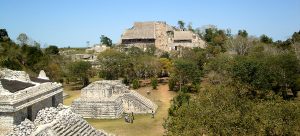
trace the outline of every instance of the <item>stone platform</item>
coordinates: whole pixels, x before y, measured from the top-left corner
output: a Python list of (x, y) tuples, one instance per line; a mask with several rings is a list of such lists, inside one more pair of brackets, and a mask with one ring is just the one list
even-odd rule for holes
[(92, 83), (88, 86), (82, 89), (80, 98), (74, 100), (71, 106), (73, 111), (81, 115), (85, 118), (113, 119), (121, 118), (123, 113), (130, 113), (132, 112), (136, 114), (143, 114), (155, 112), (158, 106), (150, 100), (133, 90), (129, 90), (129, 88), (123, 84), (118, 80), (103, 80), (101, 81), (97, 81)]

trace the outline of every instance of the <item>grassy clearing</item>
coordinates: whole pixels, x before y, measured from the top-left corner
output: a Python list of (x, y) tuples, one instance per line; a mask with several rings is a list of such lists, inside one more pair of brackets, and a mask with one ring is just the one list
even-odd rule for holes
[[(151, 87), (143, 87), (137, 90), (139, 93), (150, 99), (155, 102), (158, 106), (158, 109), (154, 119), (153, 118), (152, 119), (150, 114), (144, 115), (135, 115), (135, 119), (133, 123), (134, 124), (125, 123), (124, 118), (113, 120), (108, 120), (90, 119), (86, 119), (93, 127), (107, 131), (107, 132), (122, 136), (135, 135), (143, 136), (145, 135), (150, 136), (154, 136), (163, 135), (164, 131), (162, 124), (163, 124), (164, 118), (166, 118), (168, 113), (168, 109), (170, 106), (170, 100), (174, 97), (176, 93), (174, 92), (168, 91), (168, 86), (169, 85), (165, 84), (163, 85), (159, 85), (157, 90), (152, 90)], [(65, 93), (69, 93), (70, 97), (64, 100), (64, 103), (67, 105), (71, 104), (72, 100), (80, 96), (80, 91), (72, 91), (68, 90), (68, 86), (66, 86)], [(151, 91), (151, 95), (147, 95), (147, 91)]]

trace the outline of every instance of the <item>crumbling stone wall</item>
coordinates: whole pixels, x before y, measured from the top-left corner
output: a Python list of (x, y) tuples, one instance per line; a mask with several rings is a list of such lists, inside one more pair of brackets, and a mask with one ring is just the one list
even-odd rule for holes
[(168, 50), (168, 41), (167, 28), (167, 24), (164, 22), (156, 22), (155, 25), (155, 34), (156, 38), (155, 43), (156, 48), (163, 50)]

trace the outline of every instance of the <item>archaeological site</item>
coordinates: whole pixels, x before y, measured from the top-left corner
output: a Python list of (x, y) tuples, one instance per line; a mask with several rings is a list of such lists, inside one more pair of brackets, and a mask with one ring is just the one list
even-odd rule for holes
[(145, 97), (133, 90), (131, 90), (119, 80), (103, 80), (101, 81), (97, 81), (92, 83), (86, 87), (81, 90), (81, 95), (79, 99), (74, 100), (72, 106), (71, 106), (73, 111), (81, 115), (85, 118), (115, 119), (122, 117), (123, 113), (129, 113), (142, 114), (155, 112), (157, 108), (157, 105)]
[(28, 135), (37, 136), (71, 136), (76, 135), (99, 136), (113, 135), (103, 131), (97, 130), (91, 126), (79, 115), (73, 112), (70, 107), (62, 105), (63, 101), (63, 89), (61, 83), (51, 82), (43, 70), (42, 70), (37, 78), (31, 77), (24, 71), (15, 71), (8, 69), (1, 69), (0, 74), (0, 127), (1, 135), (18, 136), (30, 136)]
[(205, 43), (198, 35), (191, 31), (178, 29), (174, 27), (169, 25), (165, 22), (159, 21), (152, 21), (148, 22), (135, 22), (132, 28), (125, 30), (121, 37), (121, 44), (123, 44), (129, 46), (134, 46), (138, 47), (145, 48), (150, 45), (155, 45), (155, 47), (161, 50), (169, 52), (169, 51), (174, 50), (179, 50), (180, 47), (185, 47), (189, 48), (198, 47), (205, 48)]

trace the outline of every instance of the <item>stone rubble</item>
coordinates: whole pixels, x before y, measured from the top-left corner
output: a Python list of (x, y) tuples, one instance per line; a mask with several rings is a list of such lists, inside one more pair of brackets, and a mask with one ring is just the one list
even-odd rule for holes
[(100, 136), (110, 136), (113, 134), (109, 134), (101, 130), (97, 130), (89, 125), (81, 116), (71, 111), (69, 107), (64, 106), (61, 104), (56, 108), (52, 107), (43, 109), (39, 111), (39, 112), (36, 119), (32, 123), (31, 121), (27, 119), (20, 124), (21, 125), (14, 126), (13, 130), (7, 135), (10, 136), (53, 136), (60, 135), (58, 136), (71, 135), (79, 135)]

